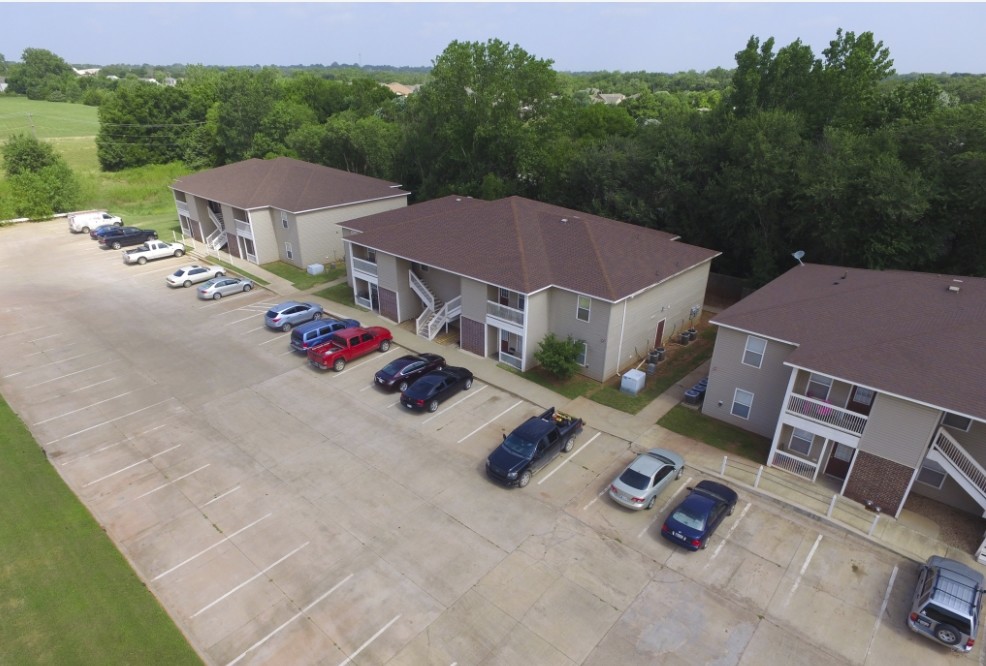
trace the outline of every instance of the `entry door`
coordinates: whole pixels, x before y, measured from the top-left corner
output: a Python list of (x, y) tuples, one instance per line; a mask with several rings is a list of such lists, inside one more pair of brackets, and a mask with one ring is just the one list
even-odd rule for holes
[(379, 312), (379, 302), (378, 285), (375, 283), (370, 283), (369, 285), (371, 308), (375, 312)]
[(661, 347), (664, 335), (666, 319), (662, 319), (659, 323), (657, 329), (654, 347), (655, 348)]
[(825, 469), (825, 474), (837, 478), (841, 480), (845, 480), (854, 454), (854, 448), (836, 442)]

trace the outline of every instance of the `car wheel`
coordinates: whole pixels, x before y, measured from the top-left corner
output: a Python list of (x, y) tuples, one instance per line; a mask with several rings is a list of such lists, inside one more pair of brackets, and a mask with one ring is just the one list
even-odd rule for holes
[(176, 257), (180, 257), (184, 255), (184, 250), (180, 249), (179, 249), (175, 251), (174, 256)]
[(389, 340), (385, 340), (380, 343), (379, 348), (379, 352), (384, 352), (388, 351), (391, 345), (390, 341)]
[(734, 506), (730, 506), (727, 512), (727, 516), (731, 516), (732, 515), (734, 510)]
[(312, 318), (314, 320), (318, 320), (322, 318), (322, 313), (320, 312), (315, 312)]
[(682, 476), (684, 467), (683, 469), (683, 467), (677, 471), (675, 478), (675, 480), (679, 480)]
[(707, 548), (708, 543), (707, 539), (703, 541), (702, 542), (700, 548), (703, 550)]
[(574, 445), (575, 436), (569, 436), (565, 441), (561, 450), (566, 453), (571, 451)]
[(409, 383), (407, 381), (403, 381), (398, 385), (398, 390), (403, 393), (409, 387)]
[(243, 287), (243, 292), (248, 292), (252, 289), (252, 285), (248, 284), (245, 284)]
[(139, 265), (143, 265), (146, 264), (147, 259), (144, 257), (139, 257), (137, 262)]
[(653, 508), (656, 502), (656, 496), (652, 496), (648, 503), (646, 505), (644, 509), (649, 510)]
[(290, 323), (286, 323), (281, 326), (281, 330), (284, 332), (287, 332), (291, 330), (291, 325)]
[(343, 370), (346, 364), (345, 359), (341, 358), (337, 358), (333, 365), (333, 369), (337, 372), (339, 372)]
[(961, 635), (958, 630), (951, 626), (942, 624), (935, 629), (935, 637), (942, 642), (948, 645), (956, 645), (960, 640)]
[(216, 272), (215, 277), (224, 277), (225, 273), (221, 270)]
[(522, 488), (527, 486), (531, 479), (531, 474), (530, 470), (525, 470), (520, 476), (518, 480), (518, 487)]
[(112, 244), (112, 248), (115, 250), (119, 250), (121, 248), (121, 244), (118, 242), (113, 242)]
[(437, 400), (431, 400), (428, 404), (427, 408), (429, 412), (433, 412), (437, 411), (438, 407), (438, 403)]
[(90, 228), (88, 227), (83, 227), (82, 232), (83, 233), (87, 233), (87, 235), (90, 231)]
[(156, 239), (158, 238), (158, 234), (155, 232), (151, 234), (151, 238)]
[(214, 301), (215, 300), (219, 300), (222, 296), (223, 295), (219, 292), (215, 292), (213, 296)]
[(468, 377), (464, 383), (463, 388), (465, 390), (467, 390), (472, 387), (473, 379)]
[(183, 284), (183, 287), (186, 288), (190, 287), (192, 284), (193, 283), (189, 280), (185, 280)]

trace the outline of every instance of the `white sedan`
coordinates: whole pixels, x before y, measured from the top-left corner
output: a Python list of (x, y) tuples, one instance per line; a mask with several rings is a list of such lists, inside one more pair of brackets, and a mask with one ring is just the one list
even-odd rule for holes
[(250, 291), (253, 287), (253, 281), (247, 278), (237, 277), (222, 277), (212, 279), (200, 286), (197, 290), (198, 298), (207, 300), (212, 299), (218, 300), (223, 296), (237, 293)]
[(180, 266), (173, 274), (167, 276), (166, 280), (169, 286), (176, 287), (181, 286), (186, 288), (191, 286), (192, 284), (215, 278), (224, 276), (224, 271), (222, 267), (218, 266), (209, 266), (205, 267), (197, 265)]

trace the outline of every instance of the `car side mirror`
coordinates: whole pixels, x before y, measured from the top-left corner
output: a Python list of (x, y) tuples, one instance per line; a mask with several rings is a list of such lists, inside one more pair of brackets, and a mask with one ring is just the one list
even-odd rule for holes
[(501, 432), (503, 441), (505, 441), (507, 437), (505, 433), (502, 433)]

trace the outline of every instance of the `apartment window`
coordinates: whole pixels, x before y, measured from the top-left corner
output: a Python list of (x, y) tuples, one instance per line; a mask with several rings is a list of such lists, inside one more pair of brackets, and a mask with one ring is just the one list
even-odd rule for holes
[(736, 388), (734, 394), (734, 398), (731, 410), (731, 414), (744, 419), (748, 419), (751, 411), (754, 394), (745, 390)]
[[(425, 265), (417, 263), (412, 264), (412, 268), (421, 272), (428, 272), (429, 268)], [(374, 262), (375, 260), (375, 252), (374, 254)], [(373, 252), (372, 250), (369, 252)]]
[(743, 364), (759, 368), (761, 367), (767, 340), (752, 336), (748, 336), (743, 357)]
[(813, 438), (812, 433), (794, 427), (789, 444), (789, 449), (794, 452), (806, 457), (810, 454)]
[(176, 200), (187, 203), (186, 196), (187, 195), (183, 192), (179, 191), (174, 191), (175, 193)]
[(284, 229), (288, 229), (288, 217), (286, 212), (281, 212), (281, 222), (282, 226)]
[(942, 420), (942, 425), (959, 430), (967, 432), (970, 430), (972, 421), (969, 418), (950, 413), (946, 413)]
[(284, 248), (285, 254), (287, 259), (293, 259), (293, 245), (289, 242), (284, 242)]
[(873, 399), (876, 393), (872, 390), (857, 386), (854, 391), (852, 400), (856, 403), (868, 406), (872, 404)]
[(586, 296), (579, 296), (577, 306), (577, 319), (581, 321), (588, 322), (590, 318), (590, 313), (591, 299)]
[(588, 365), (587, 360), (588, 347), (586, 341), (578, 341), (581, 345), (581, 349), (576, 361), (580, 366), (585, 367)]
[(916, 480), (937, 489), (941, 489), (945, 482), (946, 474), (943, 468), (937, 462), (925, 460)]
[(811, 373), (808, 383), (806, 394), (807, 396), (821, 400), (827, 400), (833, 382), (832, 378)]

